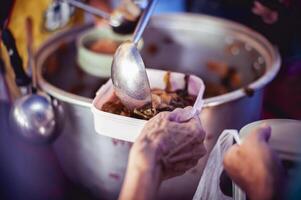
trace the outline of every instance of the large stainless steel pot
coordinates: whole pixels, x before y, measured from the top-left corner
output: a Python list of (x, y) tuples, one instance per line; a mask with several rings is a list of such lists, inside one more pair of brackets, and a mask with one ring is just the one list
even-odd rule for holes
[[(246, 124), (259, 119), (262, 103), (263, 87), (274, 78), (279, 69), (280, 63), (279, 54), (267, 40), (255, 32), (241, 25), (220, 19), (202, 15), (182, 14), (155, 16), (144, 35), (145, 47), (142, 52), (146, 65), (176, 71), (191, 73), (198, 75), (205, 80), (215, 80), (205, 66), (208, 60), (221, 60), (237, 68), (242, 75), (245, 86), (255, 91), (251, 95), (243, 89), (237, 90), (227, 94), (207, 99), (201, 117), (204, 127), (207, 132), (206, 146), (210, 149), (223, 129), (235, 128), (239, 129)], [(94, 130), (92, 116), (90, 109), (92, 98), (97, 88), (105, 81), (85, 74), (77, 67), (75, 61), (76, 52), (74, 40), (82, 32), (92, 26), (88, 25), (57, 35), (44, 44), (37, 54), (37, 62), (39, 70), (39, 85), (45, 91), (62, 102), (66, 114), (64, 131), (55, 143), (54, 147), (61, 164), (65, 172), (73, 181), (86, 188), (102, 199), (116, 199), (122, 183), (127, 161), (130, 144), (116, 139), (97, 135)], [(203, 158), (196, 168), (179, 177), (164, 182), (160, 188), (160, 199), (191, 199), (197, 186), (206, 158)], [(260, 76), (255, 82), (255, 73)]]

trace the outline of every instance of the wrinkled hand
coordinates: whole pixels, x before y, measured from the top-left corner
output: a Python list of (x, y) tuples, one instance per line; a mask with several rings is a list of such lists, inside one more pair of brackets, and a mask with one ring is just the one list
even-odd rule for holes
[(262, 126), (252, 133), (247, 136), (243, 141), (241, 145), (235, 145), (231, 147), (225, 155), (224, 160), (224, 167), (227, 172), (231, 178), (238, 185), (244, 190), (251, 199), (262, 200), (266, 200), (271, 199), (276, 195), (277, 189), (280, 185), (280, 181), (282, 172), (280, 161), (275, 154), (270, 148), (267, 143), (270, 137), (271, 132), (271, 128), (266, 126)]
[(171, 113), (167, 112), (163, 112), (149, 120), (143, 129), (141, 134), (134, 144), (131, 150), (129, 163), (134, 163), (135, 167), (144, 170), (154, 166), (159, 167), (161, 171), (161, 178), (168, 178), (183, 174), (186, 171), (194, 166), (202, 156), (206, 154), (206, 150), (203, 143), (205, 137), (205, 133), (201, 125), (200, 119), (196, 116), (188, 121), (179, 123), (177, 120), (180, 115), (184, 115), (191, 111), (191, 106), (184, 109), (177, 109)]

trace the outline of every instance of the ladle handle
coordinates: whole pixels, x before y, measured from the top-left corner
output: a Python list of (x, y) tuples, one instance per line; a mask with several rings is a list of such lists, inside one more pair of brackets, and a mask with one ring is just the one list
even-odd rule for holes
[(73, 6), (77, 8), (79, 8), (87, 12), (88, 13), (95, 15), (99, 17), (101, 17), (109, 21), (110, 21), (110, 14), (97, 8), (95, 8), (91, 6), (85, 4), (79, 1), (73, 0), (59, 0), (62, 2), (68, 3), (68, 4)]
[(25, 26), (26, 34), (26, 42), (28, 57), (28, 67), (30, 68), (32, 77), (32, 84), (33, 92), (35, 92), (37, 88), (36, 71), (35, 62), (33, 56), (33, 32), (33, 27), (32, 20), (29, 16), (28, 18), (26, 18)]
[(134, 44), (137, 44), (141, 38), (145, 28), (148, 23), (150, 18), (152, 14), (156, 4), (158, 0), (150, 0), (141, 17), (136, 27), (135, 31), (133, 35), (133, 40), (132, 40)]

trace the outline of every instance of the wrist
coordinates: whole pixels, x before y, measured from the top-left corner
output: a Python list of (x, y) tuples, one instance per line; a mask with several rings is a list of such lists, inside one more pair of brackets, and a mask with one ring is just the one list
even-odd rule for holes
[[(151, 150), (146, 150), (142, 151), (140, 150), (132, 149), (129, 156), (128, 166), (127, 171), (131, 172), (135, 170), (135, 173), (139, 175), (142, 174), (151, 175), (156, 179), (160, 180), (162, 171), (160, 162), (156, 152)], [(147, 154), (142, 152), (147, 151)]]
[(161, 173), (161, 165), (160, 161), (161, 159), (160, 152), (161, 152), (159, 148), (150, 141), (140, 141), (142, 142), (138, 142), (133, 145), (130, 151), (128, 165), (129, 163), (129, 168), (140, 172), (144, 172)]
[(266, 173), (263, 174), (269, 174), (268, 176), (264, 176), (258, 177), (257, 181), (254, 182), (248, 185), (251, 186), (246, 191), (251, 200), (255, 199), (258, 200), (282, 199), (282, 192), (285, 188), (286, 185), (284, 179), (285, 181), (283, 170), (281, 166), (280, 167), (276, 167), (276, 169), (272, 169), (273, 172), (270, 174), (266, 172)]
[(157, 188), (158, 188), (161, 182), (161, 168), (160, 168), (156, 166), (141, 168), (132, 168), (129, 166), (127, 173), (132, 175), (132, 177), (137, 177), (137, 180), (143, 180), (143, 182), (147, 185), (150, 183), (154, 185), (156, 189)]
[(272, 200), (275, 192), (274, 182), (275, 181), (266, 179), (267, 180), (264, 180), (256, 181), (250, 184), (248, 184), (249, 186), (246, 191), (251, 200)]
[(160, 166), (155, 164), (145, 165), (138, 161), (137, 160), (134, 153), (130, 153), (130, 155), (127, 169), (126, 174), (121, 193), (119, 200), (126, 200), (130, 199), (135, 200), (149, 200), (156, 199), (156, 195), (161, 182), (161, 170)]

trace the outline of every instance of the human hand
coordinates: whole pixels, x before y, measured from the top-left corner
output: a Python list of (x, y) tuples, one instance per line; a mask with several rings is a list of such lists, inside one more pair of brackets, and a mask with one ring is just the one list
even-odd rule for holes
[[(107, 13), (111, 13), (113, 9), (111, 6), (110, 1), (111, 0), (86, 0), (86, 3), (93, 7), (101, 10)], [(94, 22), (98, 27), (107, 26), (108, 23), (107, 20), (102, 18), (98, 16), (93, 16)]]
[(224, 167), (227, 172), (233, 181), (243, 189), (252, 200), (268, 200), (274, 198), (278, 188), (281, 182), (282, 167), (280, 161), (276, 155), (271, 149), (267, 143), (270, 137), (271, 133), (271, 128), (267, 126), (262, 126), (246, 137), (243, 141), (241, 145), (235, 145), (230, 148), (226, 153), (224, 157)]
[(110, 0), (86, 0), (89, 5), (96, 8), (100, 9), (106, 12), (111, 12), (112, 10)]
[[(96, 8), (98, 8), (106, 12), (110, 13), (117, 18), (118, 17), (121, 15), (126, 19), (130, 21), (134, 21), (138, 18), (141, 13), (141, 10), (139, 6), (135, 4), (132, 0), (122, 0), (118, 6), (117, 8), (113, 9), (111, 6), (110, 0), (88, 0), (88, 4)], [(97, 21), (101, 21), (101, 18), (100, 20)]]
[(132, 21), (136, 21), (140, 15), (142, 10), (141, 9), (138, 5), (133, 2), (133, 0), (122, 0), (119, 6), (114, 10), (113, 15), (121, 15), (127, 20)]
[(262, 4), (258, 1), (255, 1), (253, 5), (252, 12), (256, 15), (260, 16), (262, 19), (264, 23), (269, 24), (273, 24), (277, 22), (278, 20), (278, 12), (267, 7)]
[(191, 106), (184, 109), (177, 109), (171, 113), (165, 112), (160, 113), (148, 121), (144, 127), (141, 134), (135, 142), (131, 150), (129, 163), (133, 168), (145, 171), (146, 170), (156, 168), (160, 170), (161, 178), (168, 178), (183, 174), (186, 171), (194, 166), (202, 156), (206, 154), (206, 150), (203, 143), (205, 137), (205, 133), (201, 125), (200, 119), (196, 116), (188, 121), (179, 123), (177, 120), (180, 115), (184, 115), (190, 112)]

